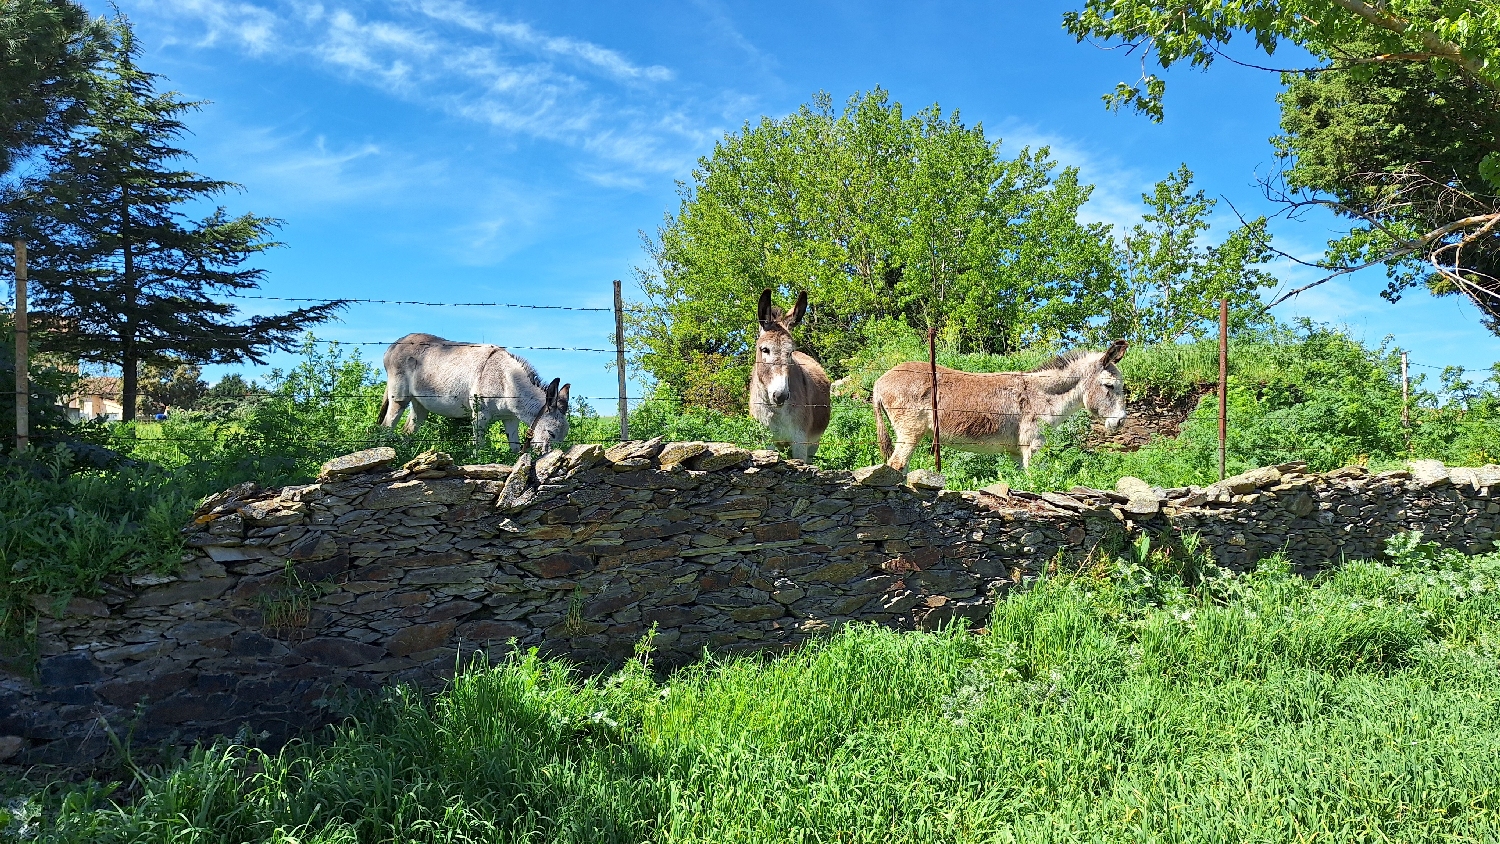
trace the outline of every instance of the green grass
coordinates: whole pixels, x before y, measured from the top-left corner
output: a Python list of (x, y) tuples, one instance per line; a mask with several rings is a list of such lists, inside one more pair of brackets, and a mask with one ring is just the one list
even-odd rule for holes
[(1207, 566), (1185, 567), (1156, 553), (1044, 582), (1001, 603), (984, 633), (905, 634), (857, 626), (778, 659), (709, 660), (660, 680), (637, 661), (610, 678), (583, 679), (527, 653), (465, 674), (434, 699), (394, 689), (336, 731), (271, 755), (229, 744), (198, 751), (172, 771), (140, 780), (134, 800), (111, 806), (96, 788), (54, 789), (32, 804), (46, 811), (42, 841), (220, 842), (535, 841), (562, 842), (1303, 841), (1487, 841), (1500, 833), (1500, 555), (1465, 559), (1407, 542), (1390, 564), (1352, 563), (1320, 582), (1304, 582), (1273, 561), (1250, 577), (1230, 577)]

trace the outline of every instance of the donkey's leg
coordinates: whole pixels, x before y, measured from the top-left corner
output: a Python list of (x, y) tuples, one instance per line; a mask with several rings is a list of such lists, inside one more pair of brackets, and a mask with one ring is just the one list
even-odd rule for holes
[(803, 444), (805, 455), (800, 459), (806, 462), (811, 462), (814, 458), (820, 445), (820, 437), (810, 439), (810, 441)]
[(383, 413), (379, 424), (388, 428), (394, 428), (403, 412), (411, 402), (407, 400), (399, 400), (387, 397), (383, 404)]
[(404, 428), (404, 432), (409, 435), (414, 434), (416, 430), (420, 427), (425, 420), (428, 414), (427, 408), (422, 404), (420, 400), (412, 400), (410, 403), (410, 410)]
[(895, 442), (892, 456), (886, 461), (889, 466), (899, 471), (905, 471), (912, 455), (923, 437), (930, 429), (924, 416), (914, 420), (910, 419), (892, 420), (895, 431)]
[(1029, 472), (1030, 459), (1043, 447), (1043, 441), (1039, 430), (1033, 430), (1029, 437), (1024, 437), (1018, 446), (1023, 470)]
[(503, 417), (503, 422), (511, 452), (521, 453), (521, 444), (519, 436), (519, 419), (515, 417)]
[(810, 453), (806, 435), (799, 432), (792, 439), (789, 444), (789, 450), (793, 459), (805, 462), (809, 459)]
[(474, 410), (472, 417), (472, 442), (474, 447), (488, 444), (488, 432), (498, 414), (490, 408), (481, 405)]

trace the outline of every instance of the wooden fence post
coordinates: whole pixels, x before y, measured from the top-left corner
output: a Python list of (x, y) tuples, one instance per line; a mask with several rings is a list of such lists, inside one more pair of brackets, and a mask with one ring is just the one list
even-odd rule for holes
[(1402, 350), (1401, 355), (1402, 414), (1402, 425), (1407, 447), (1410, 448), (1409, 390), (1408, 363), (1408, 351)]
[(624, 316), (621, 283), (618, 279), (613, 281), (613, 295), (615, 319), (616, 362), (617, 370), (619, 426), (621, 443), (629, 440), (627, 392), (627, 383), (625, 365)]
[(14, 241), (15, 257), (15, 340), (16, 344), (15, 369), (16, 449), (17, 453), (26, 449), (29, 443), (29, 335), (28, 328), (26, 246), (23, 240), (18, 239)]

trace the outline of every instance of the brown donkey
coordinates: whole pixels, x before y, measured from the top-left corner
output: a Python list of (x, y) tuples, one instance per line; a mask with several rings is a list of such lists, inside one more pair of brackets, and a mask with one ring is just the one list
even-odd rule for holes
[[(1109, 431), (1117, 429), (1127, 416), (1123, 379), (1116, 365), (1127, 349), (1127, 342), (1118, 339), (1105, 352), (1069, 351), (1028, 372), (970, 373), (939, 366), (937, 372), (941, 444), (962, 451), (1018, 455), (1024, 469), (1042, 444), (1042, 428), (1059, 423), (1082, 407), (1094, 416), (1103, 418)], [(920, 440), (932, 430), (931, 374), (928, 363), (908, 362), (895, 367), (876, 380), (872, 397), (880, 449), (891, 467), (903, 471)], [(897, 436), (893, 446), (884, 420), (888, 416)]]
[(816, 360), (804, 353), (796, 350), (791, 330), (800, 323), (807, 309), (807, 294), (802, 292), (789, 316), (771, 302), (771, 290), (767, 289), (760, 296), (757, 314), (760, 330), (755, 346), (755, 367), (749, 386), (751, 415), (770, 430), (778, 447), (789, 449), (793, 458), (807, 462), (816, 454), (821, 438), (829, 423), (831, 406), (829, 378)]

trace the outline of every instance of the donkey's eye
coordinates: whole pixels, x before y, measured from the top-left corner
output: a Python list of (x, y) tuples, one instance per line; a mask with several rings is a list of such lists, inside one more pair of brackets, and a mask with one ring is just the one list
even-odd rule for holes
[(762, 347), (761, 350), (762, 354), (768, 355), (771, 353), (771, 349), (768, 347)]

